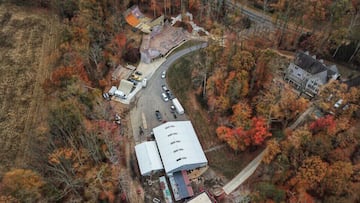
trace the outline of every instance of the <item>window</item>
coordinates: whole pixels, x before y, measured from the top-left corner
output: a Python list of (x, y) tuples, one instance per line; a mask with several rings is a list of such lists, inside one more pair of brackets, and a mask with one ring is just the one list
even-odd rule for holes
[(179, 151), (184, 151), (182, 150), (184, 149), (180, 148), (173, 151), (175, 153)]
[(174, 141), (173, 140), (170, 144), (180, 143), (180, 141), (178, 140)]
[(181, 160), (186, 159), (186, 157), (183, 157), (176, 159), (177, 162)]
[(167, 135), (169, 136), (168, 137), (172, 136), (173, 135), (177, 135), (177, 133), (171, 133)]
[(166, 126), (165, 129), (171, 128), (176, 126), (172, 125), (169, 125), (171, 126)]

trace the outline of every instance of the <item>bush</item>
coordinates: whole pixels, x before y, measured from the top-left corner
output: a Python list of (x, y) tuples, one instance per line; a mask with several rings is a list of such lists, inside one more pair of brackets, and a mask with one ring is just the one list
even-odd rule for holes
[(282, 190), (276, 188), (276, 186), (271, 183), (264, 182), (260, 182), (256, 187), (256, 188), (259, 192), (261, 197), (265, 199), (269, 198), (275, 201), (276, 202), (280, 202), (284, 201), (285, 196), (285, 192)]

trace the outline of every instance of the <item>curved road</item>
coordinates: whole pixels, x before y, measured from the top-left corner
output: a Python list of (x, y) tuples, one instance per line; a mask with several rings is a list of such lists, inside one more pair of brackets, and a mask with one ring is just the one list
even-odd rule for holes
[[(162, 119), (167, 121), (182, 120), (187, 120), (186, 116), (185, 114), (181, 115), (177, 114), (176, 120), (170, 110), (171, 101), (165, 102), (162, 99), (161, 94), (163, 91), (161, 87), (164, 83), (167, 87), (166, 79), (161, 79), (161, 73), (169, 68), (171, 64), (180, 58), (187, 54), (205, 47), (208, 45), (205, 41), (204, 43), (187, 48), (179, 51), (175, 53), (168, 57), (164, 63), (160, 65), (151, 77), (152, 78), (148, 78), (147, 87), (142, 89), (136, 96), (134, 102), (135, 104), (133, 108), (131, 108), (130, 114), (131, 122), (135, 144), (141, 143), (147, 139), (150, 135), (151, 129), (162, 123), (155, 118), (155, 110), (159, 110), (162, 115)], [(143, 130), (143, 135), (140, 135), (140, 126)]]

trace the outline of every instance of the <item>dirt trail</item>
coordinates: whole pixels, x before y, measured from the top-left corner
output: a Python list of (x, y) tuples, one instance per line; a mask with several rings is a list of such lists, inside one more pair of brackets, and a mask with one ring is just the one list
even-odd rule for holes
[[(52, 62), (55, 58), (55, 52), (59, 29), (59, 21), (54, 17), (40, 10), (27, 10), (24, 8), (16, 7), (3, 4), (0, 7), (0, 22), (5, 22), (0, 28), (0, 33), (4, 40), (0, 42), (0, 101), (1, 105), (0, 114), (0, 145), (5, 147), (0, 148), (0, 175), (12, 167), (26, 167), (31, 158), (29, 150), (29, 143), (35, 138), (45, 132), (46, 126), (46, 118), (47, 112), (45, 95), (42, 88), (42, 84), (45, 78), (49, 76), (52, 66)], [(11, 15), (10, 19), (4, 21), (6, 11)]]

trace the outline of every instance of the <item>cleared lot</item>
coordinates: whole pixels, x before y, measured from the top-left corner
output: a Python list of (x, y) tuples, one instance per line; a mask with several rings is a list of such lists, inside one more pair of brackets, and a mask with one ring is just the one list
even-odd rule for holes
[(57, 33), (60, 33), (59, 29), (58, 20), (48, 14), (40, 13), (43, 11), (26, 11), (22, 8), (1, 4), (0, 9), (0, 99), (1, 106), (0, 113), (0, 154), (0, 176), (11, 167), (25, 167), (31, 160), (28, 152), (31, 140), (38, 137), (46, 132), (46, 126), (45, 121), (47, 113), (45, 98), (42, 87), (43, 80), (48, 77), (51, 66), (51, 61), (56, 57), (53, 51), (56, 47)]

